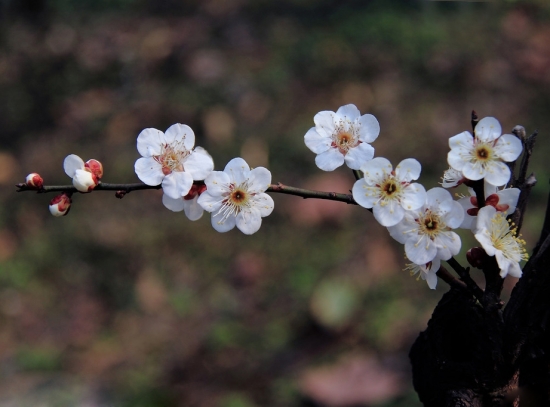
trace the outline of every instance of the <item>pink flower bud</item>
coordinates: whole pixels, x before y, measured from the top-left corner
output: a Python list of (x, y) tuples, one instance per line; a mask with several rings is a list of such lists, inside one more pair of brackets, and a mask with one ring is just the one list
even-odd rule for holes
[(466, 254), (467, 260), (469, 264), (473, 267), (480, 269), (482, 268), (485, 261), (485, 260), (488, 256), (483, 248), (478, 247), (474, 247), (469, 250)]
[(92, 191), (98, 184), (99, 180), (96, 175), (93, 174), (90, 169), (86, 168), (82, 170), (80, 169), (75, 170), (75, 173), (73, 177), (73, 186), (79, 191), (84, 193)]
[(50, 202), (49, 209), (52, 215), (58, 217), (66, 215), (69, 211), (71, 203), (72, 202), (70, 196), (64, 193), (53, 198)]
[(89, 169), (97, 178), (98, 180), (102, 178), (103, 174), (103, 167), (101, 163), (97, 160), (93, 159), (89, 159), (85, 164), (85, 167)]
[(41, 176), (37, 173), (32, 173), (26, 176), (26, 185), (29, 187), (33, 189), (42, 189), (43, 185), (43, 180)]

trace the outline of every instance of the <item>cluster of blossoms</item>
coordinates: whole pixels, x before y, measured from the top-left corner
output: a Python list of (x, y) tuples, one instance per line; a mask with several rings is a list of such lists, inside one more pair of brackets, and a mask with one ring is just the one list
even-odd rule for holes
[[(495, 257), (503, 277), (509, 274), (516, 277), (521, 276), (520, 262), (527, 258), (523, 241), (506, 218), (515, 211), (520, 191), (516, 188), (504, 188), (512, 175), (506, 162), (515, 161), (522, 152), (522, 142), (514, 135), (501, 133), (500, 123), (494, 118), (488, 116), (477, 123), (473, 135), (466, 131), (449, 139), (450, 151), (447, 158), (450, 168), (444, 173), (442, 186), (427, 190), (418, 182), (422, 165), (413, 158), (404, 159), (394, 168), (387, 158), (374, 157), (374, 149), (370, 144), (379, 136), (380, 126), (376, 118), (369, 114), (361, 115), (356, 106), (350, 104), (340, 107), (336, 112), (323, 111), (314, 116), (314, 125), (304, 136), (305, 145), (316, 154), (315, 163), (323, 171), (332, 171), (345, 164), (359, 176), (352, 189), (353, 200), (359, 205), (372, 211), (374, 217), (404, 249), (405, 255), (409, 262), (406, 269), (427, 281), (430, 288), (435, 288), (441, 261), (448, 261), (461, 250), (461, 240), (455, 229), (462, 228), (471, 230), (483, 248), (475, 248), (476, 253)], [(162, 204), (174, 212), (183, 211), (190, 220), (199, 220), (205, 211), (211, 213), (212, 227), (219, 232), (226, 232), (236, 227), (245, 234), (253, 234), (259, 230), (263, 219), (273, 211), (274, 201), (266, 192), (271, 185), (271, 172), (264, 167), (252, 168), (241, 158), (234, 158), (220, 171), (214, 171), (213, 159), (204, 148), (195, 146), (195, 134), (189, 126), (175, 123), (164, 132), (150, 128), (143, 130), (137, 137), (137, 149), (141, 156), (135, 163), (135, 171), (139, 179), (148, 186), (163, 188)], [(94, 158), (85, 162), (73, 153), (66, 157), (63, 167), (78, 192), (87, 193), (100, 185), (104, 166)], [(67, 215), (71, 204), (71, 193), (65, 192), (51, 200), (50, 211), (55, 216)], [(483, 184), (484, 194), (481, 208), (478, 201), (479, 190), (469, 189), (469, 194), (455, 201), (448, 189), (464, 184), (471, 186), (477, 182)], [(27, 189), (44, 190), (43, 180), (37, 173), (27, 175), (26, 184)]]
[[(504, 278), (507, 274), (518, 277), (522, 275), (519, 262), (527, 258), (523, 240), (516, 236), (516, 229), (506, 221), (506, 216), (514, 212), (520, 193), (518, 188), (498, 189), (509, 182), (511, 175), (510, 168), (504, 163), (515, 161), (522, 152), (522, 143), (515, 135), (501, 133), (501, 126), (495, 118), (489, 117), (480, 120), (475, 128), (474, 135), (464, 132), (450, 138), (448, 160), (450, 168), (444, 175), (442, 185), (427, 191), (421, 184), (413, 182), (419, 178), (422, 167), (417, 160), (410, 158), (403, 160), (394, 168), (386, 158), (374, 157), (374, 149), (368, 144), (376, 139), (381, 128), (373, 115), (361, 115), (354, 105), (346, 105), (334, 112), (319, 112), (314, 119), (315, 126), (305, 134), (305, 144), (317, 155), (316, 164), (321, 170), (330, 171), (346, 163), (352, 170), (361, 170), (363, 177), (356, 181), (352, 190), (354, 200), (360, 205), (371, 210), (375, 218), (381, 225), (386, 227), (393, 238), (404, 245), (405, 255), (409, 262), (407, 269), (425, 279), (431, 289), (436, 288), (438, 271), (442, 260), (448, 260), (459, 253), (461, 248), (461, 238), (453, 230), (459, 228), (471, 229), (488, 256), (495, 256)], [(479, 209), (475, 192), (470, 188), (470, 195), (455, 201), (446, 189), (484, 179), (485, 206)]]

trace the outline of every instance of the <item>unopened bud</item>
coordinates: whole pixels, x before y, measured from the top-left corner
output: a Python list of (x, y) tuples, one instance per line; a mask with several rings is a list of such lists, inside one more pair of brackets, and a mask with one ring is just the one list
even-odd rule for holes
[(189, 192), (186, 196), (183, 197), (184, 200), (191, 200), (203, 193), (203, 192), (207, 190), (207, 189), (206, 185), (202, 183), (203, 184), (193, 184)]
[(84, 193), (92, 191), (98, 184), (99, 180), (96, 175), (94, 175), (87, 167), (83, 170), (77, 169), (75, 172), (73, 179), (73, 186), (79, 191)]
[(97, 160), (93, 159), (89, 159), (85, 164), (85, 167), (90, 169), (89, 170), (98, 178), (96, 179), (101, 179), (103, 175), (103, 167), (101, 163)]
[(526, 131), (524, 127), (520, 125), (517, 125), (513, 128), (512, 133), (515, 135), (523, 142), (526, 140)]
[(32, 173), (26, 176), (26, 185), (29, 187), (33, 189), (42, 189), (43, 185), (43, 180), (41, 176), (37, 173)]
[(482, 268), (485, 261), (485, 260), (488, 256), (484, 250), (485, 249), (483, 249), (479, 247), (474, 247), (467, 251), (466, 256), (468, 263), (473, 267), (480, 269)]
[(53, 198), (50, 202), (49, 207), (50, 213), (54, 216), (58, 217), (66, 215), (69, 211), (71, 203), (71, 199), (69, 195), (64, 193)]

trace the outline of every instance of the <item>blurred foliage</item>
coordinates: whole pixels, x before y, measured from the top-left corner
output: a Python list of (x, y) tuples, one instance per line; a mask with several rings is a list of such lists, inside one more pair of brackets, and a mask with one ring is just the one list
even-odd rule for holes
[[(411, 386), (407, 351), (446, 288), (442, 282), (435, 292), (403, 271), (402, 250), (365, 210), (332, 202), (318, 202), (274, 194), (276, 209), (253, 238), (234, 231), (221, 235), (211, 229), (208, 215), (195, 223), (162, 207), (160, 191), (133, 192), (120, 201), (104, 192), (75, 197), (69, 216), (53, 220), (46, 208), (51, 196), (14, 193), (13, 186), (31, 172), (39, 172), (48, 184), (67, 184), (61, 162), (70, 153), (103, 161), (106, 182), (135, 182), (136, 135), (148, 126), (163, 130), (175, 122), (188, 123), (197, 133), (197, 144), (209, 149), (219, 170), (234, 156), (242, 156), (253, 166), (268, 166), (275, 182), (346, 193), (355, 179), (344, 167), (330, 174), (319, 171), (302, 139), (315, 113), (351, 103), (379, 118), (383, 132), (373, 145), (377, 154), (395, 162), (413, 156), (423, 164), (422, 184), (434, 187), (446, 166), (447, 138), (470, 128), (470, 111), (498, 118), (507, 132), (518, 123), (541, 133), (533, 165), (538, 178), (523, 231), (530, 247), (535, 244), (547, 194), (550, 109), (550, 7), (546, 1), (468, 2), (403, 1), (285, 0), (184, 1), (119, 0), (115, 1), (20, 0), (0, 2), (0, 349), (0, 405), (89, 406), (198, 406), (203, 407), (304, 406), (419, 406)], [(475, 244), (464, 232), (464, 248)], [(515, 282), (506, 280), (507, 293)]]

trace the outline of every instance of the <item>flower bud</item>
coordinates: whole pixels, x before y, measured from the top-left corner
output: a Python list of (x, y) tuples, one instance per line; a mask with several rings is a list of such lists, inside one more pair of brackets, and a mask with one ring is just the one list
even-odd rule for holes
[(485, 260), (488, 256), (485, 251), (485, 250), (479, 247), (475, 247), (471, 249), (466, 253), (466, 257), (469, 264), (473, 267), (480, 269), (482, 268), (485, 261)]
[(50, 202), (49, 207), (50, 213), (54, 216), (58, 217), (66, 215), (69, 211), (71, 203), (71, 199), (69, 195), (64, 193), (53, 198)]
[(92, 173), (87, 167), (83, 170), (77, 169), (75, 172), (73, 179), (73, 186), (79, 191), (84, 193), (92, 191), (96, 187), (99, 182), (97, 176)]
[(89, 169), (97, 178), (98, 180), (102, 178), (103, 174), (103, 167), (101, 163), (97, 160), (93, 159), (89, 159), (85, 164), (85, 167)]
[(26, 176), (26, 185), (29, 187), (33, 189), (42, 189), (43, 185), (43, 180), (41, 176), (37, 173), (32, 173)]

